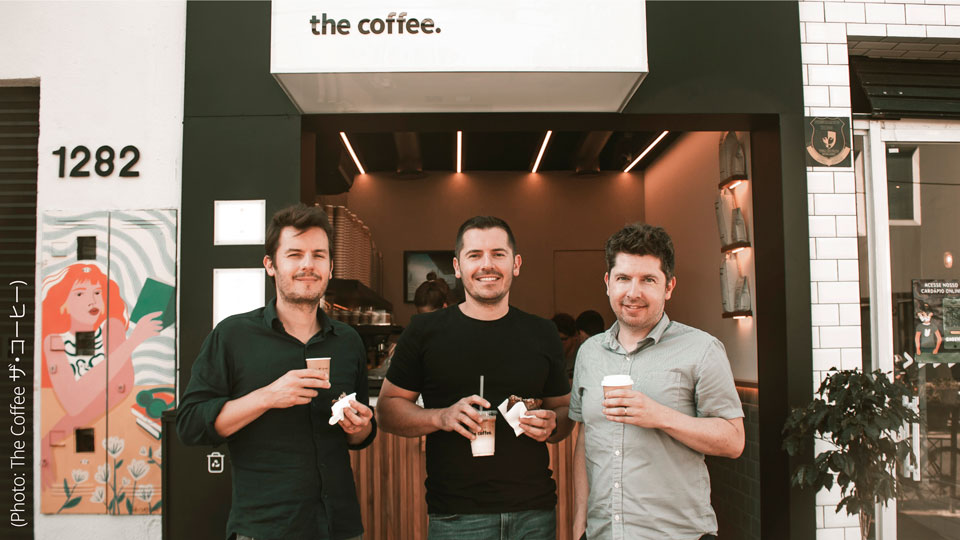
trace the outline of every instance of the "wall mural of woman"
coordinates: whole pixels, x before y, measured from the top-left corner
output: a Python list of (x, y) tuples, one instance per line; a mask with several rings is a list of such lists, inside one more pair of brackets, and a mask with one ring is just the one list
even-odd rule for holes
[[(175, 304), (173, 282), (175, 271), (160, 252), (174, 253), (175, 220), (159, 220), (147, 210), (146, 215), (118, 216), (102, 212), (72, 217), (46, 216), (43, 247), (47, 254), (41, 288), (41, 468), (42, 512), (47, 513), (104, 513), (119, 514), (152, 513), (160, 511), (160, 413), (173, 406), (174, 334)], [(77, 236), (94, 235), (98, 245), (89, 261), (64, 256), (50, 246), (79, 244)]]

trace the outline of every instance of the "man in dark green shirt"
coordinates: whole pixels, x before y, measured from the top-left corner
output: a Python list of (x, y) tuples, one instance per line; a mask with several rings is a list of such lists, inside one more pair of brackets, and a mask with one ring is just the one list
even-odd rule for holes
[[(321, 209), (299, 205), (275, 213), (267, 232), (264, 263), (267, 273), (275, 280), (277, 296), (266, 307), (224, 319), (206, 339), (192, 370), (190, 381), (179, 405), (177, 432), (185, 444), (229, 444), (233, 472), (233, 502), (226, 530), (226, 538), (265, 540), (345, 539), (359, 537), (363, 531), (348, 451), (368, 446), (377, 432), (368, 403), (365, 348), (355, 330), (329, 318), (319, 307), (332, 273), (329, 243), (333, 230)], [(343, 393), (357, 393), (340, 422), (330, 425), (332, 402)], [(329, 374), (306, 368), (306, 358), (331, 357)]]

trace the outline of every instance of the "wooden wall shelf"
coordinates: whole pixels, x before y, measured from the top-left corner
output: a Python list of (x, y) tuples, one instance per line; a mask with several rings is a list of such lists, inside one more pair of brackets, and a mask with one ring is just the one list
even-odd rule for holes
[(734, 242), (736, 243), (729, 244), (721, 247), (721, 253), (730, 253), (736, 250), (738, 250), (751, 247), (751, 244), (748, 242)]

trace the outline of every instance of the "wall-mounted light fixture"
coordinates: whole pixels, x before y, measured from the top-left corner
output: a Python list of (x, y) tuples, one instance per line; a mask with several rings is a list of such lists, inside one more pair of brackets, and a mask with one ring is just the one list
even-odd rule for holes
[(949, 251), (945, 251), (943, 260), (944, 262), (944, 267), (948, 269), (952, 268), (953, 264), (953, 256), (951, 252)]
[(537, 172), (541, 162), (543, 156), (548, 145), (550, 139), (552, 135), (552, 130), (548, 130), (546, 133), (537, 157), (531, 171), (533, 173)]
[(670, 131), (664, 130), (644, 151), (625, 168), (623, 172), (630, 172), (634, 166), (648, 154), (665, 136), (669, 134)]
[(349, 141), (345, 132), (340, 132), (340, 136), (345, 146), (358, 169), (361, 175), (366, 174), (364, 169), (361, 164)]

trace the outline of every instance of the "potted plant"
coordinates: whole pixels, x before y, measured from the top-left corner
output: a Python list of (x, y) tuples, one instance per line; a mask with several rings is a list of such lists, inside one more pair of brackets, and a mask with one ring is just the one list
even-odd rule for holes
[(829, 443), (830, 449), (819, 452), (813, 462), (797, 466), (790, 480), (794, 486), (831, 489), (835, 480), (841, 491), (841, 499), (835, 510), (845, 509), (848, 514), (858, 513), (862, 540), (867, 540), (874, 518), (875, 506), (896, 496), (900, 488), (895, 475), (896, 466), (911, 453), (909, 441), (899, 438), (899, 430), (905, 423), (918, 421), (915, 412), (904, 404), (903, 398), (912, 396), (910, 389), (902, 382), (892, 380), (880, 370), (869, 373), (853, 370), (833, 371), (820, 385), (815, 399), (804, 408), (795, 408), (788, 417), (783, 430), (783, 448), (793, 457), (809, 443), (811, 436)]

